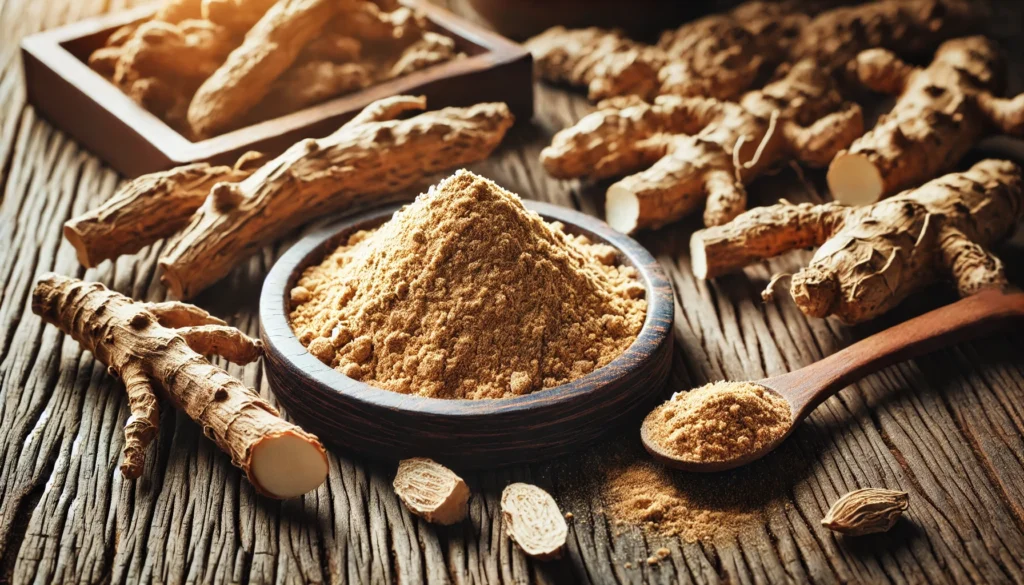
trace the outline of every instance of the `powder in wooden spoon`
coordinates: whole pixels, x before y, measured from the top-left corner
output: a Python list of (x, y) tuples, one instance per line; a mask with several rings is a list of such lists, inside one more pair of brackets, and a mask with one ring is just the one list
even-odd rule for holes
[(667, 452), (681, 459), (697, 462), (710, 462), (727, 461), (758, 451), (784, 435), (790, 427), (791, 411), (787, 401), (772, 391), (752, 382), (717, 382), (686, 392), (678, 393), (661, 405), (650, 415), (653, 422), (648, 428), (649, 436)]
[(307, 269), (291, 293), (293, 309), (290, 316), (295, 333), (314, 356), (348, 376), (388, 390), (432, 397), (482, 399), (521, 395), (569, 382), (611, 362), (637, 338), (646, 314), (644, 290), (633, 267), (620, 266), (614, 248), (566, 233), (560, 224), (547, 224), (540, 216), (525, 209), (519, 197), (470, 172), (460, 171), (422, 195), (373, 232), (358, 232), (320, 264)]

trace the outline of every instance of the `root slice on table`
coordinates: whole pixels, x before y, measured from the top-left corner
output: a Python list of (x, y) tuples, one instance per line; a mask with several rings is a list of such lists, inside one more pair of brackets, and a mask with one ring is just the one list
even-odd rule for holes
[(726, 224), (697, 231), (690, 242), (694, 274), (707, 279), (793, 249), (820, 246), (807, 267), (793, 275), (789, 290), (797, 306), (808, 316), (823, 317), (833, 315), (850, 325), (871, 319), (891, 309), (910, 294), (940, 279), (952, 280), (962, 297), (987, 288), (1008, 286), (1002, 263), (989, 250), (1010, 236), (1024, 212), (1020, 167), (1008, 161), (984, 160), (965, 172), (948, 174), (916, 188), (866, 207), (847, 207), (834, 202), (819, 205), (782, 203), (750, 210)]
[(512, 483), (503, 490), (501, 501), (502, 517), (506, 532), (527, 556), (542, 560), (555, 559), (560, 557), (566, 541), (568, 530), (565, 519), (551, 495), (537, 486), (524, 483)]
[(451, 525), (462, 521), (468, 513), (469, 490), (464, 480), (449, 469), (430, 459), (424, 458), (412, 458), (400, 462), (393, 484), (396, 493), (410, 511), (429, 522), (444, 525)]
[(40, 277), (32, 294), (32, 311), (73, 338), (108, 367), (109, 374), (122, 378), (128, 394), (131, 413), (125, 427), (125, 443), (121, 471), (126, 478), (137, 479), (143, 470), (147, 446), (157, 434), (159, 419), (156, 397), (158, 392), (200, 425), (205, 435), (215, 442), (243, 472), (259, 493), (274, 498), (291, 498), (315, 489), (325, 480), (328, 469), (327, 455), (317, 438), (281, 418), (275, 408), (242, 383), (208, 361), (198, 352), (207, 350), (239, 363), (253, 362), (261, 354), (261, 343), (224, 324), (200, 309), (180, 303), (139, 303), (104, 286), (50, 273)]

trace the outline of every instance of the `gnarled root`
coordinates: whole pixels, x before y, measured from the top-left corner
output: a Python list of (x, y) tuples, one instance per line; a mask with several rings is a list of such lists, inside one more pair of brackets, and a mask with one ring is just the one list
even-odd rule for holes
[(198, 308), (176, 303), (138, 303), (101, 285), (48, 273), (39, 279), (32, 296), (32, 311), (80, 343), (126, 384), (131, 415), (125, 427), (125, 443), (122, 473), (131, 480), (142, 473), (146, 447), (156, 435), (159, 418), (155, 392), (161, 392), (176, 407), (185, 411), (243, 472), (259, 493), (276, 498), (292, 498), (317, 488), (325, 478), (329, 467), (324, 449), (317, 438), (279, 417), (278, 412), (249, 388), (203, 358), (201, 353), (214, 353), (241, 364), (253, 361), (260, 355), (260, 342), (220, 323)]
[[(163, 270), (162, 280), (176, 297), (188, 298), (223, 277), (235, 264), (263, 244), (272, 241), (311, 218), (338, 211), (356, 209), (369, 203), (380, 204), (385, 196), (394, 195), (432, 173), (483, 159), (497, 146), (514, 120), (505, 103), (485, 103), (466, 108), (447, 108), (400, 121), (386, 120), (347, 124), (329, 137), (301, 141), (241, 182), (218, 184), (211, 192), (211, 204), (199, 208), (188, 225), (172, 239), (159, 263)], [(372, 104), (374, 114), (394, 115), (413, 105), (407, 98), (394, 98), (383, 105)]]
[(635, 98), (609, 100), (574, 126), (557, 133), (550, 146), (541, 152), (541, 160), (548, 173), (561, 178), (602, 178), (634, 173), (608, 188), (605, 218), (613, 228), (627, 233), (672, 223), (705, 204), (705, 225), (719, 225), (734, 218), (746, 208), (745, 185), (775, 165), (792, 158), (810, 165), (823, 165), (864, 131), (860, 107), (842, 99), (829, 76), (807, 60), (788, 68), (784, 77), (758, 90), (744, 95), (739, 104), (707, 98), (658, 97), (652, 105)]
[(874, 49), (861, 53), (856, 60), (856, 72), (862, 83), (873, 90), (899, 94), (899, 98), (891, 111), (880, 119), (874, 128), (834, 158), (829, 168), (828, 183), (835, 198), (844, 203), (856, 205), (868, 204), (918, 184), (952, 168), (981, 139), (992, 134), (1008, 134), (1024, 138), (1024, 94), (1012, 100), (997, 97), (1003, 89), (1005, 68), (995, 45), (984, 37), (969, 37), (946, 42), (940, 48), (928, 68), (919, 69), (906, 64), (888, 50)]
[(808, 266), (792, 277), (790, 292), (800, 310), (812, 317), (834, 316), (849, 324), (861, 322), (887, 312), (910, 294), (940, 278), (953, 279), (961, 296), (986, 288), (1007, 286), (1001, 263), (988, 250), (1009, 236), (1024, 213), (1020, 167), (1007, 161), (984, 160), (963, 173), (953, 173), (934, 180), (921, 187), (866, 207), (854, 208), (829, 203), (823, 205), (783, 204), (748, 211), (729, 223), (697, 232), (691, 241), (691, 256), (696, 276), (712, 277), (796, 248), (820, 246)]
[(242, 180), (258, 167), (263, 158), (259, 153), (249, 152), (239, 159), (233, 167), (197, 163), (142, 176), (128, 182), (100, 207), (67, 221), (64, 226), (64, 236), (76, 250), (79, 261), (83, 266), (94, 267), (104, 260), (136, 252), (146, 246), (173, 234), (186, 225), (190, 217), (202, 204), (215, 184), (222, 181), (235, 182)]
[(614, 96), (635, 95), (645, 98), (652, 97), (658, 93), (658, 72), (665, 63), (667, 56), (660, 49), (629, 40), (619, 32), (595, 28), (572, 30), (557, 26), (528, 41), (527, 46), (533, 55), (537, 73), (543, 79), (554, 82), (588, 87), (588, 97), (594, 101)]

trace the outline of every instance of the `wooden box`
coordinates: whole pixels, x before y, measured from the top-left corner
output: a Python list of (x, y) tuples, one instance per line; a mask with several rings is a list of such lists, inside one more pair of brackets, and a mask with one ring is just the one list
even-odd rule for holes
[(149, 17), (156, 9), (149, 6), (89, 19), (26, 37), (21, 43), (28, 100), (43, 117), (90, 149), (127, 178), (200, 160), (228, 165), (248, 149), (275, 155), (302, 138), (326, 136), (372, 101), (396, 94), (426, 95), (429, 109), (494, 101), (505, 101), (519, 120), (530, 120), (533, 112), (532, 58), (523, 47), (445, 10), (420, 0), (407, 0), (403, 3), (422, 11), (437, 30), (449, 34), (468, 57), (445, 63), (292, 113), (193, 143), (125, 95), (121, 90), (88, 67), (86, 59), (117, 27)]

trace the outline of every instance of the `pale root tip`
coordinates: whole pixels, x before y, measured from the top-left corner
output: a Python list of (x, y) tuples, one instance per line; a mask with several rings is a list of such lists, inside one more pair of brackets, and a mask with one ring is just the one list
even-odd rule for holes
[(690, 255), (692, 272), (696, 278), (704, 280), (708, 278), (708, 271), (706, 251), (700, 232), (696, 232), (691, 238), (690, 243)]
[(640, 211), (639, 200), (632, 192), (618, 185), (613, 185), (607, 189), (606, 198), (606, 222), (614, 229), (622, 233), (629, 234), (636, 230)]
[(290, 432), (265, 437), (254, 446), (250, 458), (250, 471), (254, 482), (261, 491), (275, 498), (284, 499), (296, 497), (314, 490), (325, 481), (328, 471), (328, 465), (325, 452), (316, 440)]
[(884, 192), (884, 184), (879, 170), (864, 155), (844, 153), (839, 155), (832, 161), (827, 174), (827, 182), (835, 200), (845, 205), (860, 206), (872, 204), (880, 200)]

